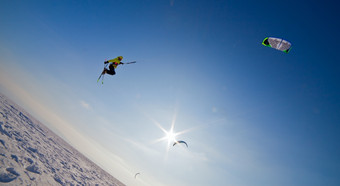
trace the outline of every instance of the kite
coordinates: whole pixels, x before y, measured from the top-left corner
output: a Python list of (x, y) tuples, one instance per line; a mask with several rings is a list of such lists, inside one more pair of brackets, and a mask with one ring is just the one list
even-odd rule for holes
[(291, 49), (291, 43), (287, 41), (280, 38), (268, 37), (267, 37), (263, 40), (262, 44), (265, 46), (269, 47), (282, 51), (286, 53), (290, 53), (289, 52)]
[(187, 143), (184, 141), (177, 141), (175, 142), (174, 142), (173, 146), (177, 145), (175, 144), (183, 143), (188, 147)]

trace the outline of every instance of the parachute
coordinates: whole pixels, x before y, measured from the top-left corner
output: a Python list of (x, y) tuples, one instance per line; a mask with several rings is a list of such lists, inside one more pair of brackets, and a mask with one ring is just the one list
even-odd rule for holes
[(280, 38), (268, 37), (267, 37), (263, 40), (262, 44), (265, 46), (269, 47), (282, 51), (286, 53), (290, 53), (289, 52), (291, 49), (291, 43), (287, 41)]
[(135, 176), (136, 179), (137, 175), (141, 174), (140, 173), (136, 173)]
[(184, 141), (177, 141), (175, 142), (174, 142), (173, 146), (177, 145), (175, 144), (183, 143), (188, 147), (187, 143)]

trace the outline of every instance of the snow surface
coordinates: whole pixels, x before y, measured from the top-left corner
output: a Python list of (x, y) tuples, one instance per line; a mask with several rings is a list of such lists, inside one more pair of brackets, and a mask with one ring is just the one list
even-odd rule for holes
[(108, 185), (123, 186), (124, 184), (119, 181), (95, 164), (71, 146), (17, 105), (4, 96), (0, 94), (0, 185), (101, 185)]

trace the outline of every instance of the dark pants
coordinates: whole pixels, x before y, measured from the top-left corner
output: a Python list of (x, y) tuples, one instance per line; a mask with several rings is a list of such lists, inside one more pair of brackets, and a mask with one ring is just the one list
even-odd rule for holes
[(107, 74), (114, 75), (116, 74), (114, 66), (112, 65), (113, 64), (109, 65), (109, 70), (106, 71)]

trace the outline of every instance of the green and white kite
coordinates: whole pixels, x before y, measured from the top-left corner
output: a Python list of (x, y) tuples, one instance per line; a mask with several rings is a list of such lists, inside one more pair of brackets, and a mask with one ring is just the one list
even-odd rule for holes
[(265, 46), (266, 46), (282, 51), (286, 53), (290, 53), (289, 52), (291, 49), (291, 43), (287, 41), (280, 38), (268, 37), (267, 37), (263, 40), (262, 44)]

